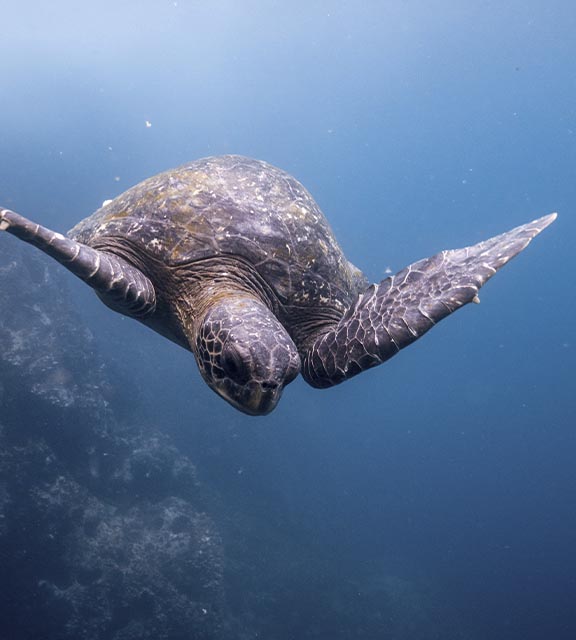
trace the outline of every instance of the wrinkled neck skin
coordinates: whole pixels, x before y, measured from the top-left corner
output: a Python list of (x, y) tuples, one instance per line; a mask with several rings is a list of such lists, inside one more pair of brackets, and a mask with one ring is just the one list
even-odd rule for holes
[(284, 386), (293, 380), (300, 371), (300, 359), (294, 343), (278, 319), (277, 303), (252, 269), (240, 263), (226, 265), (221, 259), (194, 265), (195, 273), (179, 280), (183, 286), (176, 289), (175, 311), (182, 330), (194, 355), (203, 378), (212, 389), (236, 408), (251, 415), (264, 415), (273, 410), (281, 396)]
[(204, 321), (209, 310), (221, 301), (244, 300), (251, 300), (262, 304), (274, 314), (278, 314), (278, 302), (272, 291), (252, 267), (236, 259), (221, 256), (216, 259), (211, 258), (174, 269), (171, 279), (172, 296), (174, 311), (188, 340), (191, 349), (193, 352), (198, 330)]

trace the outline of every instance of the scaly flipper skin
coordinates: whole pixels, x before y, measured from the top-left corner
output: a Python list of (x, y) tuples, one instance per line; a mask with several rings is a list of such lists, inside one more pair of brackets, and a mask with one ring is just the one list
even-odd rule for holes
[(0, 228), (35, 246), (55, 259), (94, 289), (105, 304), (118, 312), (140, 319), (147, 317), (154, 311), (156, 303), (154, 287), (148, 278), (140, 271), (118, 256), (89, 247), (39, 225), (8, 209), (0, 209)]
[(503, 265), (525, 248), (534, 237), (555, 220), (557, 214), (551, 214), (470, 247), (442, 252), (430, 258), (418, 261), (376, 285), (372, 285), (362, 294), (334, 328), (317, 339), (303, 360), (302, 374), (308, 383), (319, 388), (333, 386), (369, 368), (379, 365), (419, 338), (442, 319), (469, 302), (479, 302), (478, 291)]

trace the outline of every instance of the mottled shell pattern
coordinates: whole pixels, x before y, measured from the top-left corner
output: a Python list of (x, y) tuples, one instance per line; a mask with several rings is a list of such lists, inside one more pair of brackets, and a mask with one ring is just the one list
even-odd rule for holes
[(343, 313), (366, 283), (363, 274), (346, 259), (321, 211), (306, 189), (289, 174), (264, 162), (238, 156), (223, 156), (201, 159), (150, 178), (131, 188), (76, 225), (68, 235), (89, 246), (102, 246), (107, 238), (120, 239), (128, 244), (144, 264), (148, 255), (169, 266), (185, 264), (220, 255), (239, 257), (252, 264), (272, 289), (285, 309), (293, 307), (328, 307)]

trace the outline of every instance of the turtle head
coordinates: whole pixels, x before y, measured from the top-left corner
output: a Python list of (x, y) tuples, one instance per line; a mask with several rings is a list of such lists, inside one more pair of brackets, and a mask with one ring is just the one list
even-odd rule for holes
[(209, 386), (237, 409), (251, 415), (264, 415), (270, 413), (279, 401), (284, 387), (298, 375), (300, 368), (300, 359), (295, 345), (283, 326), (266, 306), (252, 298), (223, 299), (210, 306), (196, 334), (195, 355), (201, 374)]

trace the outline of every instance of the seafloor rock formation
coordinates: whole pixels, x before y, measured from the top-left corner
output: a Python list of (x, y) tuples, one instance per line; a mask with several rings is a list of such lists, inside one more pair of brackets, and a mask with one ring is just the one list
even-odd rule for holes
[(5, 639), (84, 640), (213, 639), (221, 637), (224, 600), (222, 545), (214, 523), (195, 506), (202, 500), (193, 465), (160, 436), (147, 430), (119, 424), (114, 407), (114, 386), (94, 347), (94, 340), (70, 307), (59, 271), (43, 258), (0, 236), (0, 567), (0, 637)]

